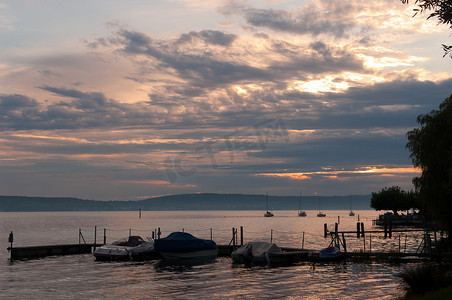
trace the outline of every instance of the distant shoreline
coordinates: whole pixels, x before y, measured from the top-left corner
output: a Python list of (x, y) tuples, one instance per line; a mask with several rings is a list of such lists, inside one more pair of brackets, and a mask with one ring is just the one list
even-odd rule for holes
[[(224, 194), (205, 193), (201, 194), (183, 194), (157, 197), (134, 201), (110, 201), (88, 200), (64, 197), (40, 197), (18, 196), (0, 196), (0, 212), (18, 212), (87, 211), (136, 211), (140, 209), (145, 211), (239, 211), (266, 210), (266, 206), (265, 195)], [(370, 206), (370, 201), (371, 195), (350, 195), (348, 196), (305, 196), (300, 200), (299, 196), (269, 196), (269, 209), (274, 211), (289, 210), (349, 210), (352, 201), (352, 210), (373, 210)]]

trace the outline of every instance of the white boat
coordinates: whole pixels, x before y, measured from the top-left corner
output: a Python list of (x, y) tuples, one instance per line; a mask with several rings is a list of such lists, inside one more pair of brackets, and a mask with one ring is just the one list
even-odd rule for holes
[(298, 208), (298, 216), (301, 217), (306, 217), (307, 215), (305, 211), (300, 210), (301, 205), (301, 201), (302, 195), (300, 191), (300, 196)]
[(308, 258), (312, 260), (325, 261), (333, 261), (342, 258), (342, 253), (338, 247), (331, 246), (318, 251), (315, 251), (308, 253)]
[(274, 243), (262, 242), (250, 242), (233, 251), (231, 255), (233, 262), (239, 264), (263, 264), (270, 263), (272, 258), (275, 257), (282, 252), (280, 248)]
[(269, 211), (268, 206), (269, 202), (268, 204), (268, 192), (266, 196), (267, 208), (266, 213), (264, 213), (264, 217), (273, 217), (274, 215), (273, 213)]
[(101, 246), (94, 251), (94, 255), (97, 260), (131, 260), (135, 258), (139, 258), (144, 256), (148, 253), (153, 251), (154, 247), (154, 242), (152, 239), (148, 239), (148, 241), (143, 240), (140, 236), (129, 236), (128, 238), (124, 238), (120, 240), (116, 241), (111, 244)]
[(215, 242), (211, 240), (199, 239), (188, 233), (182, 232), (173, 232), (165, 238), (155, 240), (154, 245), (154, 249), (160, 253), (163, 258), (170, 260), (200, 259), (212, 259), (217, 257), (218, 252), (218, 248)]

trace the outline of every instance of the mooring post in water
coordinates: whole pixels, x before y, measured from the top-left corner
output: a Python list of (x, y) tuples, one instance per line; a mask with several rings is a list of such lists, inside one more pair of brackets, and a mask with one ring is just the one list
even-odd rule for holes
[(81, 243), (81, 228), (79, 228), (79, 241), (78, 241), (80, 245)]
[(302, 241), (302, 246), (301, 248), (303, 251), (304, 247), (304, 241), (305, 233), (303, 230)]
[(358, 223), (360, 221), (360, 217), (358, 213)]
[(210, 228), (210, 240), (213, 240), (213, 237), (212, 228)]
[(324, 238), (328, 237), (327, 236), (328, 231), (327, 227), (327, 223), (324, 223)]
[(271, 242), (272, 244), (273, 233), (273, 229), (271, 229)]
[(157, 236), (159, 240), (161, 236), (161, 231), (159, 226), (158, 229)]
[(10, 262), (14, 261), (13, 260), (13, 255), (12, 257), (13, 253), (12, 255), (13, 242), (14, 238), (13, 237), (13, 232), (11, 231), (9, 235), (8, 241), (10, 244), (10, 248), (9, 250), (11, 255), (10, 258)]
[(141, 220), (141, 207), (139, 210), (139, 217)]
[(360, 222), (357, 222), (357, 238), (360, 238)]
[(236, 232), (234, 226), (232, 229), (232, 237), (233, 249), (237, 248), (236, 247), (235, 238), (235, 234)]
[(389, 220), (389, 238), (392, 238), (392, 222), (393, 221)]
[(347, 250), (345, 236), (343, 231), (342, 233), (342, 241), (345, 254), (346, 252), (347, 254)]
[(103, 243), (105, 246), (106, 242), (106, 230), (104, 227), (103, 233), (104, 232), (103, 239)]
[(340, 216), (338, 216), (338, 222), (336, 223), (340, 224)]
[(152, 238), (154, 241), (155, 237), (155, 229), (152, 233)]
[(243, 235), (243, 226), (241, 226), (240, 228), (241, 232), (240, 230), (241, 234), (240, 237), (241, 235), (241, 243), (239, 244), (243, 245), (244, 240)]
[(372, 236), (373, 235), (369, 234), (369, 253), (371, 253), (372, 245)]
[(367, 251), (366, 250), (366, 240), (364, 236), (363, 241), (363, 252)]
[(94, 231), (94, 250), (96, 250), (97, 235), (97, 226), (95, 226)]
[(365, 237), (365, 233), (364, 224), (365, 223), (361, 222), (361, 236), (364, 237)]

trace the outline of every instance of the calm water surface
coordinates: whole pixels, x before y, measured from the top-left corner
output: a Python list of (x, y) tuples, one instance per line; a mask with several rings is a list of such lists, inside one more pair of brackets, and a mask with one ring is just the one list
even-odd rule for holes
[[(45, 258), (36, 260), (8, 262), (9, 254), (6, 250), (9, 231), (14, 231), (14, 246), (78, 243), (78, 232), (80, 227), (86, 242), (93, 243), (97, 225), (96, 242), (102, 242), (105, 228), (107, 243), (132, 234), (144, 237), (152, 235), (152, 231), (160, 227), (163, 237), (174, 231), (184, 230), (202, 238), (212, 238), (219, 244), (230, 244), (233, 227), (244, 227), (244, 241), (274, 241), (278, 246), (301, 247), (304, 232), (304, 249), (319, 249), (327, 246), (331, 240), (323, 238), (323, 222), (333, 229), (339, 215), (340, 230), (355, 230), (358, 214), (367, 229), (372, 229), (372, 220), (379, 214), (373, 211), (357, 211), (355, 217), (348, 217), (348, 211), (326, 211), (327, 218), (316, 218), (316, 211), (308, 211), (307, 218), (298, 217), (296, 211), (275, 211), (275, 218), (264, 218), (262, 211), (208, 211), (168, 212), (142, 212), (142, 219), (138, 218), (138, 212), (82, 212), (0, 213), (0, 299), (147, 299), (250, 298), (345, 299), (392, 299), (403, 295), (403, 282), (396, 276), (412, 264), (366, 263), (340, 262), (336, 263), (319, 263), (303, 262), (287, 267), (269, 267), (265, 266), (248, 268), (233, 265), (230, 258), (218, 258), (211, 263), (187, 264), (173, 264), (162, 261), (134, 262), (96, 262), (92, 255), (77, 255)], [(375, 235), (364, 240), (349, 236), (347, 240), (349, 251), (368, 251), (371, 243), (373, 250), (400, 251), (414, 251), (420, 242), (420, 237), (413, 234), (398, 236), (390, 240)]]

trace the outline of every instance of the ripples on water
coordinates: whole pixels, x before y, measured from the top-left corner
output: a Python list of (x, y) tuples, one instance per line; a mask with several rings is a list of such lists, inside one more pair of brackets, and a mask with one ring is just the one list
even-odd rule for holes
[[(2, 243), (0, 254), (0, 299), (148, 299), (249, 298), (272, 299), (276, 298), (327, 299), (391, 299), (403, 295), (403, 282), (396, 276), (410, 265), (402, 264), (337, 262), (333, 263), (319, 263), (303, 262), (290, 266), (271, 268), (263, 265), (249, 268), (232, 264), (231, 258), (220, 258), (208, 263), (175, 264), (162, 261), (136, 262), (96, 262), (92, 255), (78, 255), (55, 257), (26, 261), (16, 261), (11, 265), (7, 263), (6, 243)], [(272, 228), (274, 241), (281, 246), (300, 247), (302, 232), (305, 231), (305, 248), (317, 248), (326, 246), (330, 241), (323, 239), (323, 222), (334, 223), (338, 214), (344, 215), (340, 229), (351, 230), (356, 226), (356, 219), (345, 219), (345, 210), (325, 219), (292, 217), (292, 212), (283, 212), (270, 219), (261, 217), (259, 212), (153, 212), (152, 216), (138, 220), (135, 213), (43, 213), (39, 214), (23, 213), (1, 213), (0, 233), (5, 241), (10, 230), (14, 231), (17, 245), (78, 243), (78, 228), (83, 228), (86, 239), (91, 241), (94, 235), (88, 233), (97, 224), (100, 236), (104, 227), (112, 235), (127, 236), (129, 227), (144, 236), (155, 228), (161, 227), (165, 235), (172, 231), (193, 228), (203, 232), (192, 232), (197, 236), (208, 238), (213, 227), (214, 240), (221, 244), (229, 243), (232, 227), (245, 227), (245, 240), (269, 240)], [(375, 246), (398, 247), (398, 239), (383, 240), (373, 237)], [(371, 228), (372, 212), (360, 212), (366, 228)], [(360, 247), (362, 240), (355, 239), (355, 247)], [(409, 241), (414, 246), (418, 242)], [(142, 234), (138, 230), (147, 230)]]

